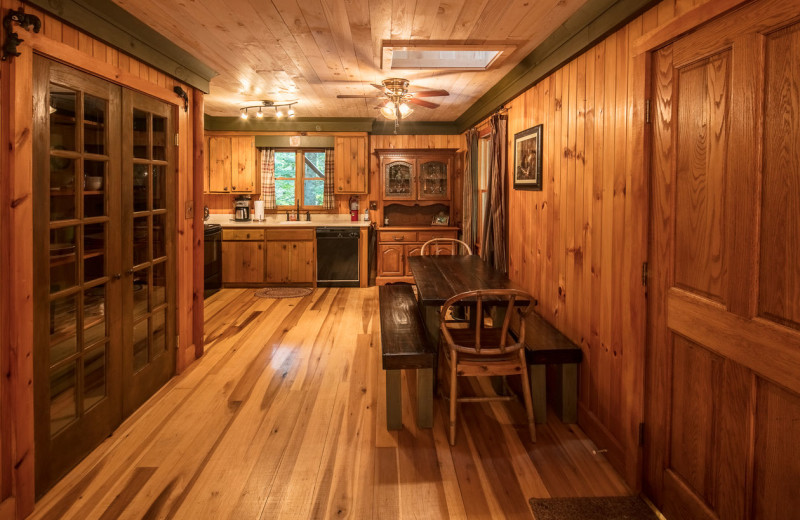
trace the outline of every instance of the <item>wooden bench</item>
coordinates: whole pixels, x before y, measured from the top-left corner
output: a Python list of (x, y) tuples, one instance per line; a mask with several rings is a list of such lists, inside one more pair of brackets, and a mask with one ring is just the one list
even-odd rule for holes
[(416, 369), (417, 389), (417, 422), (419, 427), (430, 428), (433, 422), (433, 402), (434, 370), (436, 359), (436, 350), (428, 340), (414, 293), (410, 285), (387, 285), (379, 287), (379, 297), (382, 355), (382, 366), (386, 373), (387, 428), (391, 430), (402, 429), (401, 370)]
[(559, 380), (557, 386), (559, 390), (555, 409), (564, 423), (577, 423), (578, 371), (578, 366), (582, 359), (582, 352), (580, 348), (554, 327), (535, 312), (530, 312), (525, 319), (526, 354), (535, 419), (537, 423), (546, 423), (547, 364), (559, 365)]

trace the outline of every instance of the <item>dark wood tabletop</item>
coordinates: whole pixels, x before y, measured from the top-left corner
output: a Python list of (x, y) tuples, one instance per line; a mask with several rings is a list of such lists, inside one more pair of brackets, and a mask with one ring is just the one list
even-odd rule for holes
[[(451, 297), (462, 292), (485, 289), (511, 289), (526, 290), (509, 280), (507, 276), (493, 268), (476, 255), (450, 256), (441, 256), (413, 256), (408, 258), (409, 264), (417, 286), (420, 304), (424, 306), (441, 306)], [(518, 304), (524, 305), (530, 302), (518, 300)]]

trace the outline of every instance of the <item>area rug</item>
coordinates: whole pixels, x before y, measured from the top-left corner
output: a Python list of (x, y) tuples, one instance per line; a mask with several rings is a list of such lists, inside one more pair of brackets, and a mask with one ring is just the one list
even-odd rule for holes
[(284, 298), (298, 298), (310, 295), (313, 291), (313, 288), (301, 287), (296, 288), (292, 287), (272, 287), (259, 290), (255, 292), (255, 297), (279, 299)]
[(658, 520), (658, 518), (642, 499), (637, 496), (627, 496), (623, 497), (589, 497), (567, 498), (531, 498), (529, 501), (536, 520)]

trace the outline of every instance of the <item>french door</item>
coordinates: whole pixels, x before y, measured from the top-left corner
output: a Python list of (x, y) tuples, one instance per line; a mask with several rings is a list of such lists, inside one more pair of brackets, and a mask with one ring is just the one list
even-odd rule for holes
[(653, 118), (650, 246), (651, 277), (648, 292), (648, 342), (646, 369), (645, 489), (668, 518), (771, 519), (795, 518), (800, 507), (800, 462), (797, 445), (800, 435), (800, 42), (800, 1), (760, 0), (720, 18), (654, 53), (652, 70)]
[(38, 56), (34, 63), (34, 306), (34, 406), (36, 465), (36, 491), (39, 496), (106, 437), (171, 375), (174, 368), (174, 304), (172, 235), (174, 231), (172, 148), (167, 138), (173, 127), (169, 106)]

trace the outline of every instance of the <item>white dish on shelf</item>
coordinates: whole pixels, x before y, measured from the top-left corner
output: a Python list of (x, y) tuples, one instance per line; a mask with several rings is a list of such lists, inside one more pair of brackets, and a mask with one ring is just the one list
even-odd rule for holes
[(103, 183), (103, 177), (99, 176), (86, 176), (85, 179), (85, 189), (88, 191), (96, 191), (102, 189)]

